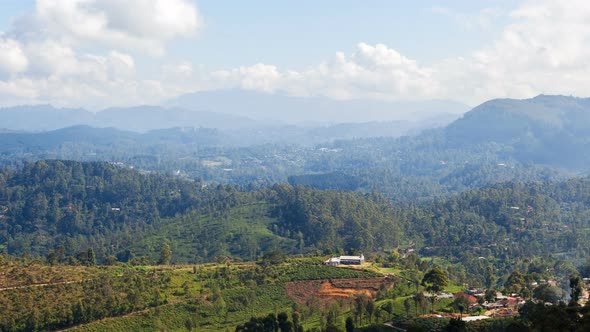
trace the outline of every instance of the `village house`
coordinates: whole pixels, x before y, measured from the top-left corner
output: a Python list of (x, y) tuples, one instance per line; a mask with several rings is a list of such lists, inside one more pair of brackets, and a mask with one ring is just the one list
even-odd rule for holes
[(468, 294), (464, 292), (460, 292), (453, 294), (453, 296), (456, 299), (461, 297), (466, 299), (468, 303), (468, 304), (472, 304), (477, 303), (477, 299), (475, 296)]

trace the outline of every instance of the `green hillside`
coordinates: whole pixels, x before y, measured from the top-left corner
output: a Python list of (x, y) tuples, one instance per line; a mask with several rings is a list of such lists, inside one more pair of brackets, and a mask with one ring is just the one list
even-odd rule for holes
[(401, 235), (392, 207), (379, 195), (368, 196), (357, 193), (315, 190), (310, 188), (285, 185), (250, 189), (231, 186), (208, 186), (201, 183), (155, 174), (146, 174), (132, 169), (111, 164), (48, 160), (28, 164), (16, 171), (4, 169), (0, 175), (0, 207), (3, 211), (0, 226), (0, 250), (13, 255), (25, 254), (46, 256), (52, 263), (65, 262), (95, 264), (88, 259), (88, 251), (92, 249), (98, 263), (118, 261), (143, 263), (156, 262), (164, 243), (168, 242), (172, 249), (171, 262), (186, 263), (210, 261), (222, 256), (230, 256), (252, 261), (269, 250), (281, 249), (289, 253), (303, 253), (319, 250), (357, 250), (366, 251), (395, 247)]
[(522, 100), (504, 99), (493, 100), (486, 102), (467, 113), (460, 119), (445, 128), (445, 134), (451, 145), (464, 147), (475, 144), (486, 144), (492, 142), (505, 145), (504, 153), (523, 162), (531, 162), (575, 169), (585, 169), (589, 159), (588, 148), (590, 141), (590, 99), (561, 96), (549, 96), (541, 95), (534, 98)]
[(322, 307), (310, 308), (296, 304), (286, 293), (285, 283), (295, 280), (378, 278), (382, 277), (379, 273), (361, 270), (344, 269), (322, 266), (322, 258), (287, 259), (272, 264), (232, 263), (169, 267), (133, 267), (126, 265), (103, 267), (76, 267), (60, 266), (48, 267), (35, 262), (3, 259), (0, 263), (3, 271), (14, 271), (8, 279), (14, 288), (0, 290), (0, 303), (3, 309), (0, 313), (0, 331), (29, 331), (61, 329), (74, 326), (76, 331), (103, 331), (156, 330), (160, 328), (171, 331), (186, 330), (187, 324), (200, 331), (233, 330), (236, 325), (248, 321), (249, 317), (284, 311), (300, 310), (303, 321), (315, 322)]

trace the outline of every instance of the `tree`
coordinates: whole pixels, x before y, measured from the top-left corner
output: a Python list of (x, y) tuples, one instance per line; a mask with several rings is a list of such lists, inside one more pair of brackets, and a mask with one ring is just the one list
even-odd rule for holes
[(87, 254), (87, 265), (90, 266), (95, 266), (96, 264), (96, 256), (94, 251), (93, 248), (89, 248)]
[(452, 318), (449, 322), (449, 324), (445, 327), (444, 331), (447, 332), (455, 332), (466, 331), (466, 323), (462, 319)]
[(426, 311), (427, 305), (427, 300), (423, 292), (419, 292), (414, 296), (414, 300), (416, 303), (416, 313), (418, 316), (418, 307), (420, 307), (422, 313), (424, 313)]
[(281, 332), (292, 332), (293, 330), (293, 324), (289, 319), (287, 313), (283, 312), (282, 312), (277, 315), (278, 325), (279, 328)]
[(160, 257), (158, 263), (158, 264), (162, 265), (166, 265), (170, 264), (171, 257), (172, 253), (169, 242), (165, 240), (162, 244), (160, 252)]
[(363, 324), (362, 323), (363, 312), (365, 311), (367, 299), (366, 295), (362, 295), (357, 297), (355, 300), (354, 312), (359, 324)]
[(404, 302), (403, 302), (407, 317), (408, 315), (409, 317), (412, 304), (412, 299), (409, 297), (405, 299)]
[(46, 258), (47, 263), (52, 266), (57, 264), (57, 256), (54, 250), (50, 250), (47, 255)]
[(534, 298), (543, 302), (547, 302), (551, 303), (556, 304), (565, 297), (565, 292), (560, 288), (555, 286), (551, 286), (548, 284), (543, 284), (534, 289), (533, 294)]
[(436, 294), (440, 293), (448, 284), (448, 279), (447, 275), (445, 271), (438, 267), (434, 267), (424, 275), (421, 284), (428, 292)]
[(391, 307), (392, 305), (391, 309), (392, 319), (393, 317), (395, 306), (395, 301), (397, 297), (397, 294), (393, 293), (392, 296)]
[(496, 273), (494, 270), (493, 266), (489, 263), (486, 268), (485, 275), (485, 284), (486, 288), (491, 289), (489, 288), (494, 288), (497, 280)]
[(189, 330), (189, 332), (193, 330), (193, 327), (194, 325), (191, 319), (189, 318), (188, 317), (185, 321), (185, 326), (187, 330), (188, 332)]
[(285, 253), (281, 250), (274, 250), (267, 252), (263, 255), (261, 263), (263, 266), (267, 266), (279, 264), (284, 263), (286, 259), (286, 257)]
[(334, 325), (328, 325), (325, 329), (324, 331), (327, 332), (342, 332), (342, 330), (336, 326)]
[(388, 318), (389, 320), (392, 316), (393, 312), (393, 306), (392, 301), (389, 301), (383, 305), (382, 308), (382, 309), (388, 313)]
[(300, 322), (300, 315), (298, 312), (294, 311), (292, 314), (293, 327), (294, 331), (295, 332), (302, 332), (304, 331), (303, 327)]
[(369, 323), (373, 322), (372, 321), (373, 315), (375, 311), (375, 303), (373, 299), (372, 298), (368, 298), (368, 299), (366, 302), (366, 311), (369, 319)]
[(509, 294), (514, 293), (518, 293), (526, 284), (524, 278), (524, 277), (521, 273), (517, 271), (513, 271), (510, 275), (506, 281), (504, 285), (504, 291)]
[(459, 296), (454, 300), (452, 304), (454, 308), (460, 312), (461, 316), (460, 316), (462, 320), (463, 311), (464, 312), (467, 307), (468, 309), (469, 304), (468, 300), (466, 296)]
[(583, 291), (583, 283), (582, 279), (579, 275), (575, 274), (570, 275), (569, 284), (571, 291), (571, 298), (573, 302), (578, 302), (579, 299)]
[(445, 271), (438, 267), (434, 267), (424, 275), (421, 284), (428, 292), (432, 293), (431, 302), (432, 300), (432, 312), (434, 312), (434, 304), (436, 296), (439, 293), (448, 285), (448, 279), (447, 275)]
[(495, 301), (496, 297), (496, 290), (494, 289), (487, 289), (485, 292), (485, 293), (484, 297), (487, 302), (490, 302)]
[(327, 310), (325, 317), (326, 315), (326, 320), (327, 326), (334, 325), (336, 325), (336, 321), (338, 316), (340, 313), (340, 306), (338, 302), (334, 301), (330, 306), (326, 308)]
[(347, 317), (345, 324), (346, 332), (354, 332), (355, 327), (353, 318), (349, 316), (350, 317)]

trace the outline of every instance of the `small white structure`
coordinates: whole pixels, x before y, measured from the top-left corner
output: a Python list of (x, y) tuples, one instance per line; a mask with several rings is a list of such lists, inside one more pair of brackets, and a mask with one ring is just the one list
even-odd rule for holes
[(340, 264), (340, 258), (336, 257), (332, 257), (325, 261), (324, 260), (324, 265), (332, 266), (336, 266)]
[(466, 316), (462, 318), (463, 321), (467, 321), (467, 322), (471, 321), (475, 321), (480, 320), (487, 319), (491, 318), (488, 316)]
[(332, 257), (325, 261), (324, 260), (324, 265), (336, 266), (341, 264), (344, 265), (360, 265), (364, 263), (365, 261), (364, 255), (361, 254), (360, 256), (348, 256)]

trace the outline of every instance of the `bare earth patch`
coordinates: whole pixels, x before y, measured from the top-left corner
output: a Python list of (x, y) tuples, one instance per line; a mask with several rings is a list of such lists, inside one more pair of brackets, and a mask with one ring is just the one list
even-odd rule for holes
[(372, 299), (382, 286), (389, 290), (394, 284), (392, 279), (386, 277), (384, 278), (358, 279), (344, 279), (322, 280), (317, 280), (294, 282), (289, 282), (285, 285), (288, 296), (297, 302), (303, 304), (314, 298), (319, 298), (325, 300), (330, 300), (343, 299), (365, 295)]

